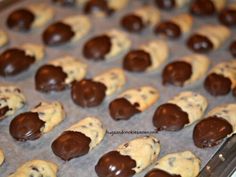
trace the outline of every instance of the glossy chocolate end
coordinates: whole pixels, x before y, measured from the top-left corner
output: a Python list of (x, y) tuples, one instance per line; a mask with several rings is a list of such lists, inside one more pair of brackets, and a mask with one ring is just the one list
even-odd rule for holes
[(71, 96), (74, 102), (78, 105), (82, 107), (92, 107), (100, 105), (104, 99), (106, 95), (106, 87), (103, 83), (94, 81), (93, 80), (83, 79), (83, 80), (76, 82), (72, 83)]
[(210, 0), (194, 0), (192, 4), (191, 3), (190, 12), (193, 14), (199, 16), (208, 16), (213, 15), (216, 11), (214, 3)]
[(135, 72), (142, 72), (147, 70), (147, 68), (151, 66), (152, 62), (151, 63), (151, 58), (150, 54), (146, 52), (143, 50), (132, 50), (134, 51), (130, 51), (124, 58), (123, 63), (123, 68), (128, 71)]
[(218, 18), (221, 23), (227, 26), (235, 26), (236, 24), (236, 10), (234, 9), (229, 9), (225, 8), (227, 9), (222, 10), (219, 15)]
[(135, 173), (135, 171), (131, 169), (134, 169), (132, 168), (136, 167), (136, 163), (130, 156), (126, 156), (122, 155), (117, 151), (111, 151), (102, 156), (99, 160), (95, 167), (95, 170), (98, 176), (99, 177), (132, 177)]
[(66, 89), (67, 85), (65, 82), (66, 78), (67, 78), (67, 74), (63, 72), (62, 68), (58, 66), (48, 65), (44, 65), (40, 67), (36, 73), (35, 78), (35, 82), (36, 90), (44, 92), (57, 91), (61, 91), (65, 89)]
[(173, 39), (179, 38), (180, 37), (182, 32), (181, 31), (180, 27), (175, 23), (170, 21), (165, 21), (167, 22), (162, 22), (156, 26), (155, 30), (153, 31), (157, 34), (161, 34)]
[(3, 106), (5, 107), (0, 108), (0, 120), (4, 119), (7, 112), (10, 110), (8, 106)]
[(51, 146), (52, 149), (55, 155), (56, 155), (62, 159), (67, 161), (73, 158), (75, 158), (81, 156), (82, 156), (88, 153), (90, 148), (89, 145), (91, 141), (91, 139), (82, 133), (81, 132), (69, 131), (65, 131), (55, 140), (53, 142)]
[(181, 130), (185, 125), (189, 123), (189, 121), (188, 114), (181, 109), (180, 107), (175, 104), (170, 103), (166, 103), (159, 106), (156, 110), (153, 117), (153, 124), (157, 129), (158, 131), (165, 130), (170, 131), (174, 131)]
[(24, 112), (26, 113), (22, 113), (17, 116), (11, 121), (9, 130), (12, 137), (17, 140), (20, 141), (34, 140), (40, 138), (42, 133), (41, 130), (44, 127), (45, 123), (45, 122), (40, 119), (38, 113), (28, 112)]
[(181, 175), (173, 175), (165, 171), (158, 169), (154, 169), (152, 170), (145, 175), (144, 177), (181, 177)]
[(231, 84), (232, 84), (230, 79), (221, 75), (215, 73), (211, 73), (213, 74), (208, 75), (204, 82), (204, 86), (207, 91), (212, 95), (214, 96), (218, 96), (225, 95), (229, 93), (231, 89)]
[(107, 54), (109, 53), (111, 49), (111, 45), (112, 45), (110, 37), (106, 35), (102, 35), (93, 38), (86, 42), (83, 48), (83, 55), (88, 59), (89, 59), (97, 61), (104, 60), (106, 55)]
[(203, 119), (198, 123), (196, 125), (193, 132), (193, 138), (194, 142), (197, 147), (202, 148), (211, 147), (217, 145), (222, 142), (223, 139), (233, 132), (233, 130), (232, 126), (229, 122), (224, 119), (220, 117), (215, 116), (211, 116), (213, 117), (210, 117)]
[(183, 86), (185, 82), (186, 81), (191, 78), (192, 72), (192, 68), (191, 64), (188, 63), (184, 61), (175, 61), (167, 65), (164, 69), (162, 73), (162, 77), (163, 83), (164, 85), (169, 84), (171, 84), (177, 86)]
[(176, 7), (176, 3), (175, 0), (155, 0), (156, 5), (161, 9), (168, 10), (172, 9)]
[(234, 97), (236, 97), (236, 87), (235, 87), (232, 92)]
[(212, 41), (211, 43), (210, 39), (205, 36), (197, 34), (195, 34), (191, 36), (190, 37), (187, 41), (187, 44), (188, 48), (195, 52), (202, 53), (206, 53), (212, 51), (214, 47)]
[(0, 55), (0, 75), (3, 76), (13, 76), (18, 74), (28, 69), (35, 61), (35, 57), (33, 57), (29, 55), (27, 55), (25, 51), (20, 49), (13, 48), (5, 51)]
[(98, 10), (102, 11), (108, 15), (110, 15), (115, 11), (108, 6), (108, 2), (105, 0), (90, 0), (85, 4), (84, 8), (84, 12), (87, 14), (90, 14), (96, 11), (100, 11)]
[(130, 32), (140, 32), (145, 28), (145, 24), (143, 22), (142, 18), (140, 16), (133, 14), (129, 14), (125, 16), (121, 19), (121, 24), (124, 29)]
[(75, 34), (71, 27), (71, 26), (68, 25), (61, 22), (57, 22), (47, 27), (45, 31), (43, 32), (42, 36), (44, 44), (51, 46), (55, 46), (64, 44), (68, 42), (72, 39)]
[(230, 44), (229, 48), (230, 52), (233, 57), (236, 57), (236, 41), (234, 41)]

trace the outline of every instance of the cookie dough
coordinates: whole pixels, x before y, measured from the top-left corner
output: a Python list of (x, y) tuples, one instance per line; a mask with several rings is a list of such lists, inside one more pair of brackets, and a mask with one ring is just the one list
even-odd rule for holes
[(230, 27), (236, 26), (236, 3), (234, 3), (236, 2), (232, 3), (228, 5), (222, 10), (221, 11), (218, 16), (219, 21), (223, 24), (227, 26), (231, 26)]
[(196, 146), (200, 148), (204, 148), (211, 147), (215, 146), (219, 144), (223, 141), (223, 139), (230, 136), (236, 132), (236, 104), (224, 104), (226, 105), (221, 105), (214, 108), (205, 116), (206, 117), (199, 122), (198, 122), (194, 128), (193, 135), (193, 139)]
[(126, 54), (126, 55), (123, 60), (123, 68), (128, 71), (133, 72), (147, 72), (157, 70), (167, 59), (169, 55), (169, 48), (167, 42), (162, 40), (155, 40), (141, 46), (137, 49), (132, 50)]
[(3, 163), (5, 158), (4, 156), (4, 153), (2, 149), (0, 149), (0, 167)]
[(229, 37), (231, 32), (230, 31), (228, 28), (222, 25), (215, 25), (209, 24), (201, 27), (193, 34), (188, 38), (187, 43), (187, 47), (191, 50), (195, 52), (202, 53), (206, 53), (219, 48)]
[(87, 70), (87, 65), (84, 63), (73, 57), (69, 56), (66, 56), (50, 61), (46, 64), (40, 67), (37, 71), (35, 77), (35, 84), (36, 90), (43, 92), (60, 91), (65, 90), (74, 81), (78, 81), (84, 78), (86, 74)]
[(90, 39), (84, 44), (83, 51), (83, 55), (89, 60), (99, 61), (106, 60), (113, 58), (120, 54), (125, 52), (130, 48), (131, 44), (131, 42), (127, 34), (121, 31), (114, 29), (111, 30), (106, 32), (102, 34), (96, 36)]
[(26, 99), (24, 95), (23, 94), (20, 89), (15, 86), (6, 86), (2, 85), (1, 87), (0, 85), (0, 120), (5, 118), (16, 113), (16, 111), (20, 109), (25, 105)]
[(130, 177), (136, 174), (141, 172), (155, 161), (160, 151), (160, 143), (158, 139), (152, 136), (144, 136), (146, 137), (141, 137), (134, 139), (129, 142), (122, 144), (116, 148), (116, 149), (105, 154), (100, 158), (95, 167), (95, 170), (98, 176), (99, 177), (103, 177), (116, 176), (116, 174), (119, 174), (119, 176), (126, 177)]
[(200, 159), (190, 151), (185, 151), (181, 152), (173, 153), (167, 155), (163, 157), (159, 160), (157, 162), (153, 169), (146, 174), (145, 177), (156, 177), (160, 176), (179, 177), (197, 177), (200, 171), (200, 167), (201, 163)]
[(180, 8), (189, 3), (190, 3), (191, 0), (155, 0), (156, 5), (161, 9), (168, 10), (170, 10), (176, 8)]
[(0, 29), (0, 48), (7, 44), (8, 42), (8, 36), (5, 31), (4, 31)]
[(202, 78), (206, 73), (208, 69), (210, 62), (207, 56), (198, 54), (193, 54), (191, 55), (185, 56), (166, 65), (162, 73), (162, 79), (163, 85), (171, 84), (177, 86), (184, 86), (192, 84)]
[(35, 2), (35, 4), (31, 4), (25, 7), (19, 8), (10, 13), (8, 17), (6, 22), (8, 27), (11, 29), (13, 29), (19, 31), (28, 31), (34, 28), (37, 28), (43, 26), (49, 22), (54, 16), (54, 10), (46, 4), (40, 3), (36, 4)]
[(94, 117), (86, 117), (73, 125), (62, 133), (56, 140), (54, 140), (51, 147), (55, 155), (59, 156), (61, 159), (65, 160), (69, 160), (86, 154), (90, 151), (94, 149), (98, 144), (100, 144), (104, 137), (106, 132), (106, 130), (103, 126), (101, 121), (98, 118)]
[(49, 132), (56, 126), (61, 122), (62, 122), (65, 116), (65, 113), (62, 104), (59, 102), (55, 101), (50, 103), (46, 102), (42, 102), (30, 111), (28, 112), (22, 113), (18, 115), (11, 121), (9, 130), (12, 137), (18, 141), (22, 141), (33, 140), (40, 138), (43, 134), (45, 134)]
[(156, 110), (153, 117), (153, 125), (156, 127), (158, 131), (164, 130), (171, 131), (175, 131), (180, 130), (186, 126), (193, 124), (197, 120), (201, 119), (208, 105), (207, 99), (205, 97), (198, 93), (189, 91), (185, 91), (180, 93), (166, 103), (160, 105)]
[(35, 176), (46, 177), (57, 177), (58, 166), (55, 163), (47, 161), (41, 160), (32, 160), (25, 163), (17, 169), (14, 173), (9, 175), (8, 177), (27, 177), (32, 176), (37, 177)]
[(44, 31), (42, 35), (42, 37), (44, 44), (51, 46), (56, 46), (64, 44), (71, 42), (75, 42), (80, 40), (83, 37), (89, 32), (91, 28), (91, 24), (89, 18), (83, 15), (77, 15), (73, 16), (70, 16), (56, 22), (48, 26)]
[(154, 104), (159, 98), (159, 93), (157, 89), (153, 87), (149, 86), (142, 86), (142, 87), (130, 89), (127, 90), (120, 95), (109, 104), (109, 112), (111, 117), (115, 120), (125, 120), (129, 119), (136, 114), (144, 111)]
[(236, 60), (234, 59), (232, 59), (218, 64), (213, 67), (207, 76), (204, 82), (204, 86), (207, 91), (213, 96), (220, 96), (227, 95), (235, 86), (236, 88)]

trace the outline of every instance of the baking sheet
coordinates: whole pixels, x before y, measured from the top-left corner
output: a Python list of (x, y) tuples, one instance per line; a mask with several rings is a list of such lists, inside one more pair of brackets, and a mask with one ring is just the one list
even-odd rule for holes
[[(105, 153), (114, 149), (120, 144), (137, 137), (147, 135), (145, 134), (106, 134), (105, 138), (100, 145), (88, 154), (82, 157), (71, 160), (68, 162), (63, 161), (53, 154), (51, 147), (51, 142), (67, 128), (78, 121), (87, 116), (96, 116), (100, 118), (108, 131), (153, 131), (152, 118), (154, 112), (157, 106), (167, 101), (181, 91), (190, 90), (198, 92), (207, 97), (209, 104), (207, 111), (216, 106), (223, 103), (231, 103), (236, 101), (230, 94), (223, 97), (212, 97), (203, 89), (202, 84), (203, 80), (189, 87), (179, 88), (171, 86), (163, 87), (161, 81), (160, 72), (141, 74), (126, 73), (127, 79), (127, 83), (123, 89), (105, 100), (101, 106), (93, 108), (80, 108), (73, 103), (70, 97), (70, 90), (51, 94), (44, 94), (36, 91), (34, 87), (34, 75), (36, 70), (42, 65), (52, 59), (66, 55), (71, 55), (82, 60), (88, 64), (88, 71), (87, 78), (91, 77), (108, 69), (114, 67), (121, 67), (123, 54), (109, 61), (101, 62), (93, 62), (83, 59), (81, 50), (83, 45), (86, 40), (95, 35), (112, 28), (120, 29), (119, 22), (120, 18), (126, 13), (140, 6), (143, 1), (131, 0), (129, 7), (109, 18), (97, 18), (89, 16), (93, 26), (90, 33), (80, 41), (73, 44), (59, 47), (47, 47), (45, 59), (33, 66), (27, 71), (15, 77), (9, 78), (0, 78), (0, 83), (14, 84), (20, 88), (26, 96), (27, 100), (27, 105), (17, 113), (24, 112), (29, 110), (41, 101), (50, 101), (57, 100), (63, 103), (67, 115), (64, 121), (53, 130), (36, 141), (20, 142), (15, 141), (9, 134), (9, 125), (14, 116), (8, 118), (0, 122), (0, 147), (5, 151), (5, 162), (0, 168), (0, 176), (4, 177), (15, 171), (17, 167), (29, 160), (36, 159), (50, 160), (59, 165), (58, 177), (97, 177), (94, 168), (99, 158)], [(108, 104), (112, 100), (120, 93), (128, 88), (138, 87), (143, 85), (150, 85), (156, 87), (160, 92), (160, 99), (151, 108), (127, 121), (120, 121), (116, 122), (111, 119), (108, 112)], [(153, 135), (161, 141), (161, 152), (159, 158), (169, 153), (187, 150), (191, 150), (202, 160), (202, 168), (218, 149), (221, 145), (207, 149), (200, 149), (195, 147), (192, 140), (192, 132), (195, 124), (177, 132), (160, 132)], [(10, 37), (10, 43), (5, 47), (0, 49), (1, 52), (9, 47), (20, 45), (25, 42), (30, 42), (42, 44), (41, 38), (41, 34), (45, 27), (40, 28), (28, 33), (21, 33), (7, 30), (5, 23), (6, 18), (9, 13), (16, 8), (25, 6), (29, 3), (35, 3), (40, 2), (35, 0), (29, 0), (27, 1), (22, 1), (0, 12), (0, 27), (7, 31)], [(169, 41), (170, 51), (169, 62), (177, 58), (192, 53), (185, 47), (185, 42), (188, 35), (186, 35), (181, 40)], [(228, 40), (223, 47), (218, 50), (213, 52), (208, 55), (213, 65), (221, 61), (233, 58), (228, 51), (228, 46), (231, 40)], [(147, 29), (141, 35), (129, 34), (132, 41), (132, 48), (138, 47), (141, 44), (161, 37), (154, 36), (151, 29)], [(39, 0), (51, 5), (55, 9), (56, 15), (54, 21), (70, 15), (80, 14), (82, 12), (77, 8), (66, 8), (51, 4), (49, 0)], [(215, 18), (195, 19), (193, 31), (197, 29), (201, 24), (208, 23), (218, 23)], [(188, 11), (185, 9), (180, 9), (170, 13), (161, 11), (163, 20), (175, 14)], [(152, 166), (136, 176), (143, 177), (152, 167)], [(236, 38), (235, 28), (231, 39)]]

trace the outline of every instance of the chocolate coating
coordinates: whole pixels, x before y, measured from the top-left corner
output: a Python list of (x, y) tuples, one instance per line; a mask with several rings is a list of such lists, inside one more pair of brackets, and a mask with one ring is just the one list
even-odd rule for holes
[(92, 107), (100, 105), (104, 99), (106, 95), (106, 86), (102, 83), (87, 79), (83, 79), (83, 80), (72, 83), (71, 96), (74, 102), (78, 105), (82, 107)]
[(213, 15), (216, 11), (214, 3), (210, 0), (194, 0), (192, 4), (191, 3), (190, 11), (192, 14), (200, 16), (208, 16)]
[(236, 57), (236, 40), (232, 42), (229, 47), (230, 52), (233, 57)]
[(126, 156), (122, 155), (117, 151), (112, 151), (103, 155), (99, 160), (95, 167), (95, 170), (98, 176), (99, 177), (132, 177), (135, 173), (135, 171), (131, 169), (134, 169), (132, 168), (136, 167), (136, 163), (130, 156)]
[(155, 0), (156, 5), (161, 9), (169, 10), (172, 9), (176, 7), (176, 3), (175, 0)]
[(35, 19), (35, 15), (30, 11), (29, 10), (24, 8), (20, 8), (12, 12), (8, 17), (6, 22), (8, 27), (15, 30), (22, 31), (29, 31)]
[(71, 6), (75, 5), (76, 0), (52, 0), (52, 2), (58, 3), (63, 6)]
[(67, 85), (65, 82), (66, 77), (67, 79), (67, 74), (63, 72), (62, 68), (58, 66), (48, 65), (44, 65), (40, 67), (36, 73), (35, 78), (35, 82), (36, 90), (44, 92), (57, 91), (61, 91), (65, 89), (66, 89)]
[(41, 130), (44, 127), (45, 123), (45, 122), (39, 119), (39, 117), (38, 113), (30, 112), (24, 112), (26, 113), (22, 113), (17, 116), (11, 121), (9, 130), (12, 137), (17, 140), (20, 141), (34, 140), (40, 138), (42, 133)]
[(136, 103), (132, 105), (127, 99), (123, 98), (118, 98), (114, 100), (109, 104), (109, 112), (111, 117), (115, 120), (127, 120), (133, 116), (134, 115), (140, 112), (140, 110), (138, 108), (138, 103)]
[(141, 72), (145, 71), (148, 67), (150, 67), (152, 63), (150, 54), (145, 51), (140, 49), (141, 50), (133, 50), (128, 53), (124, 58), (123, 63), (123, 68), (128, 71), (135, 72)]
[(5, 115), (10, 109), (8, 106), (3, 106), (5, 107), (0, 108), (0, 120), (3, 119), (4, 119)]
[(173, 175), (168, 173), (168, 172), (158, 169), (154, 169), (152, 170), (145, 175), (144, 177), (181, 177), (181, 175)]
[(52, 149), (55, 155), (56, 155), (62, 159), (67, 161), (74, 158), (81, 156), (82, 156), (88, 153), (90, 148), (89, 145), (91, 141), (91, 139), (82, 133), (81, 132), (69, 131), (65, 131), (55, 140), (53, 142), (51, 146)]
[(233, 96), (236, 97), (236, 87), (235, 87), (232, 92), (233, 92)]
[(228, 26), (235, 26), (236, 24), (236, 10), (234, 9), (227, 8), (223, 10), (222, 10), (219, 15), (218, 18), (221, 23)]
[(189, 121), (188, 114), (181, 109), (178, 105), (170, 103), (166, 103), (159, 106), (156, 110), (153, 117), (153, 124), (157, 129), (158, 131), (165, 130), (170, 131), (174, 131), (181, 130), (185, 125), (189, 123)]
[(229, 93), (231, 89), (231, 84), (232, 84), (230, 79), (221, 75), (215, 73), (211, 73), (213, 74), (208, 75), (204, 82), (204, 86), (205, 88), (211, 95), (216, 96), (225, 95)]
[(75, 33), (70, 26), (64, 23), (60, 22), (55, 22), (57, 23), (52, 24), (46, 28), (42, 35), (42, 37), (44, 44), (51, 46), (55, 46), (64, 44), (68, 42), (72, 39), (75, 34)]
[(194, 128), (193, 134), (193, 138), (194, 142), (197, 147), (202, 148), (211, 147), (216, 145), (222, 142), (223, 139), (233, 132), (233, 129), (231, 124), (226, 120), (220, 117), (215, 116), (211, 116), (213, 117), (210, 117), (203, 119), (198, 123), (196, 125)]
[(188, 48), (194, 51), (195, 52), (201, 53), (205, 53), (210, 52), (214, 48), (213, 44), (210, 40), (210, 39), (205, 36), (197, 34), (193, 34), (195, 35), (190, 36), (190, 38), (188, 38), (187, 43)]
[(120, 22), (122, 27), (126, 30), (130, 32), (141, 32), (145, 27), (145, 25), (141, 17), (137, 15), (133, 14), (127, 14), (129, 15), (125, 15), (121, 20), (121, 22)]
[(164, 69), (162, 73), (162, 81), (163, 85), (170, 84), (178, 86), (183, 86), (185, 81), (186, 81), (191, 78), (192, 72), (192, 68), (191, 64), (188, 63), (184, 61), (175, 61), (170, 63), (169, 63)]
[(13, 48), (5, 51), (0, 55), (0, 75), (3, 76), (13, 76), (18, 74), (28, 69), (35, 61), (35, 57), (34, 57), (27, 55), (25, 51), (20, 49)]
[(95, 11), (99, 10), (104, 12), (108, 15), (111, 15), (114, 11), (114, 9), (111, 9), (109, 6), (107, 1), (105, 0), (90, 0), (85, 4), (84, 11), (87, 14), (93, 13)]
[(157, 34), (162, 34), (170, 38), (171, 38), (175, 39), (180, 37), (182, 33), (180, 28), (179, 25), (178, 25), (175, 23), (170, 21), (167, 21), (163, 22), (157, 25), (154, 31)]

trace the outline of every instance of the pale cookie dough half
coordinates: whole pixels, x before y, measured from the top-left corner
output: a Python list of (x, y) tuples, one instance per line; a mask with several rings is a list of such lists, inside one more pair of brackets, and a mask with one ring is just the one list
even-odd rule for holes
[(25, 44), (21, 44), (23, 45), (19, 47), (24, 50), (26, 54), (27, 55), (35, 58), (37, 62), (38, 61), (39, 61), (43, 59), (45, 55), (45, 50), (43, 46), (41, 45), (30, 43), (23, 43)]
[(73, 125), (62, 133), (58, 138), (54, 140), (51, 147), (55, 155), (59, 157), (64, 160), (69, 160), (86, 154), (97, 146), (104, 138), (106, 131), (106, 130), (103, 126), (101, 121), (98, 118), (94, 117), (86, 117)]
[(25, 177), (32, 176), (53, 177), (57, 177), (58, 166), (55, 163), (47, 161), (41, 160), (32, 160), (25, 163), (21, 166), (12, 174), (7, 177)]
[(4, 153), (2, 149), (0, 149), (0, 167), (3, 163), (5, 158), (4, 156)]
[(180, 28), (182, 32), (182, 33), (186, 33), (190, 31), (192, 27), (193, 23), (193, 19), (192, 16), (186, 13), (183, 13), (185, 14), (181, 14), (176, 16), (175, 17), (170, 19), (170, 21), (178, 25)]
[(14, 86), (0, 86), (0, 109), (1, 111), (0, 120), (3, 119), (8, 116), (15, 114), (16, 111), (20, 109), (25, 105), (26, 99), (24, 95), (23, 94), (20, 89)]
[(169, 176), (176, 175), (178, 175), (182, 177), (197, 177), (200, 171), (201, 162), (199, 158), (190, 151), (185, 151), (181, 152), (173, 153), (166, 155), (159, 160), (157, 162), (153, 169), (144, 176), (146, 177), (157, 176), (162, 174), (165, 173), (169, 174)]
[(8, 40), (8, 36), (5, 31), (4, 31), (0, 29), (0, 48), (7, 44), (9, 39)]

